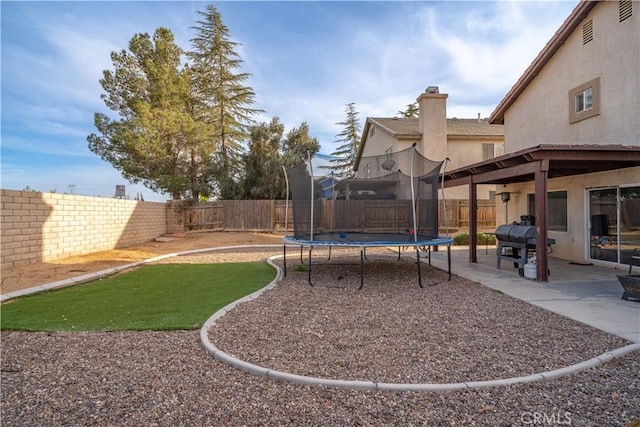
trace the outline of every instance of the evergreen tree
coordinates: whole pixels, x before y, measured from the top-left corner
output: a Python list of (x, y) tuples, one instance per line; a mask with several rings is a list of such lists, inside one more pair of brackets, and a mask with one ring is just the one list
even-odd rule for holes
[(282, 167), (283, 162), (280, 152), (280, 148), (284, 132), (284, 126), (276, 116), (269, 124), (263, 122), (250, 128), (250, 139), (248, 152), (244, 157), (244, 175), (240, 186), (242, 199), (263, 199), (267, 200), (284, 198), (286, 189)]
[(336, 142), (342, 144), (331, 154), (337, 158), (331, 160), (332, 165), (326, 167), (339, 177), (350, 177), (354, 175), (353, 167), (355, 162), (360, 141), (360, 131), (361, 129), (358, 117), (358, 113), (355, 109), (355, 103), (346, 104), (345, 112), (346, 116), (344, 121), (337, 123), (337, 125), (343, 126), (343, 130), (337, 136)]
[(295, 128), (288, 132), (281, 145), (283, 164), (287, 167), (292, 167), (308, 160), (309, 156), (312, 157), (320, 150), (320, 144), (317, 138), (309, 136), (309, 125), (304, 121), (298, 128)]
[(215, 176), (220, 199), (228, 199), (236, 196), (236, 184), (240, 177), (243, 148), (242, 144), (248, 138), (248, 127), (252, 122), (252, 117), (262, 111), (251, 108), (254, 103), (255, 94), (252, 88), (243, 84), (249, 79), (250, 73), (237, 72), (243, 62), (236, 50), (240, 44), (231, 40), (228, 28), (224, 25), (221, 15), (215, 6), (209, 4), (204, 12), (198, 12), (202, 19), (197, 22), (194, 28), (196, 35), (191, 41), (191, 50), (188, 54), (193, 72), (192, 81), (198, 114), (205, 124), (209, 126), (213, 133), (212, 145), (216, 148)]
[(196, 121), (190, 110), (189, 69), (181, 66), (181, 50), (174, 42), (173, 34), (167, 28), (158, 28), (152, 38), (147, 34), (136, 34), (129, 43), (129, 49), (111, 53), (114, 71), (105, 70), (100, 83), (106, 93), (101, 96), (107, 107), (119, 114), (119, 120), (113, 120), (105, 114), (95, 113), (95, 125), (102, 136), (92, 134), (88, 136), (89, 149), (118, 169), (126, 179), (132, 182), (141, 182), (150, 189), (171, 194), (174, 199), (197, 197), (207, 186), (210, 170), (211, 148), (200, 143), (207, 139), (206, 132)]
[(419, 108), (417, 102), (413, 102), (415, 103), (409, 104), (405, 107), (407, 107), (404, 111), (400, 110), (397, 114), (401, 116), (399, 117), (406, 118), (418, 118), (419, 116)]

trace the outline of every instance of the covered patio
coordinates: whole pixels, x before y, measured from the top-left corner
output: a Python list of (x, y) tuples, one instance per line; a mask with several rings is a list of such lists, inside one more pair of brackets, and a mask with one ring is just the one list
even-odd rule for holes
[(546, 247), (546, 240), (548, 232), (547, 209), (547, 184), (549, 179), (610, 171), (640, 166), (640, 147), (632, 146), (600, 145), (540, 145), (446, 172), (441, 177), (446, 188), (469, 185), (470, 218), (469, 216), (470, 230), (469, 263), (478, 263), (477, 248), (478, 223), (477, 218), (477, 185), (482, 184), (504, 185), (517, 183), (534, 182), (535, 188), (535, 199), (536, 279), (540, 282), (547, 282), (549, 277), (549, 263)]

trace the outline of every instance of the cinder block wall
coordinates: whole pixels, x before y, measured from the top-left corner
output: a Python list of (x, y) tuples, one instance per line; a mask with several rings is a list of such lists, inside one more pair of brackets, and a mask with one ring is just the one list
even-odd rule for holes
[(120, 248), (152, 240), (156, 237), (166, 233), (167, 211), (165, 203), (159, 203), (84, 196), (6, 190), (2, 189), (0, 195), (1, 204), (0, 233), (0, 253), (2, 269), (41, 261), (46, 262), (72, 256)]

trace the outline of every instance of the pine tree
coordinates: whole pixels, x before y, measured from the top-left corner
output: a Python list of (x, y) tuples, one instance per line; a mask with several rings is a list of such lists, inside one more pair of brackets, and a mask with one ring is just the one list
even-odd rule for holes
[(101, 96), (107, 107), (119, 114), (119, 120), (113, 120), (105, 114), (95, 113), (95, 126), (102, 135), (88, 135), (89, 149), (118, 169), (126, 179), (132, 182), (141, 182), (150, 189), (171, 194), (174, 199), (197, 197), (208, 186), (211, 152), (201, 142), (207, 139), (205, 131), (196, 121), (190, 110), (189, 69), (181, 66), (182, 49), (175, 44), (173, 34), (167, 28), (158, 28), (152, 38), (147, 34), (136, 34), (129, 43), (129, 49), (111, 53), (114, 70), (105, 70), (100, 83), (106, 93)]
[(285, 138), (282, 142), (281, 147), (283, 163), (286, 167), (293, 167), (305, 161), (310, 157), (312, 157), (320, 150), (320, 144), (317, 138), (309, 136), (309, 125), (304, 121), (299, 127), (295, 128), (288, 132)]
[(403, 111), (401, 110), (397, 113), (400, 117), (405, 118), (418, 118), (419, 114), (419, 108), (417, 102), (413, 102), (415, 103), (409, 104), (405, 107), (408, 107)]
[(240, 198), (257, 200), (262, 199), (267, 200), (284, 198), (286, 189), (282, 167), (282, 158), (280, 149), (284, 133), (284, 126), (276, 116), (268, 123), (261, 123), (250, 127), (250, 139), (248, 152), (244, 157), (244, 175), (240, 184), (241, 193)]
[(244, 84), (250, 77), (249, 73), (237, 72), (243, 62), (236, 50), (240, 44), (231, 40), (228, 28), (223, 23), (221, 15), (215, 6), (209, 4), (204, 12), (198, 12), (202, 19), (196, 22), (195, 31), (196, 35), (191, 41), (191, 51), (187, 53), (191, 63), (194, 94), (197, 101), (195, 106), (200, 117), (213, 133), (212, 143), (216, 148), (215, 165), (215, 175), (218, 194), (221, 199), (228, 199), (236, 196), (236, 184), (241, 174), (241, 163), (244, 150), (242, 145), (248, 137), (248, 126), (252, 124), (252, 117), (261, 111), (253, 108), (255, 94), (252, 88)]
[(345, 120), (335, 124), (343, 126), (343, 130), (337, 136), (335, 142), (343, 144), (331, 154), (337, 158), (331, 160), (332, 165), (326, 167), (339, 177), (347, 178), (352, 177), (354, 173), (353, 168), (355, 162), (360, 141), (360, 131), (361, 129), (358, 117), (358, 113), (355, 109), (355, 103), (346, 104), (345, 112), (346, 116)]

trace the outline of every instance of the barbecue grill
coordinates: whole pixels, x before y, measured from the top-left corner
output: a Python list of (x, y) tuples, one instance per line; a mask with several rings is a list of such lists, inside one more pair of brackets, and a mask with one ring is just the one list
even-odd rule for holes
[[(528, 252), (531, 250), (535, 251), (536, 245), (536, 227), (532, 225), (523, 225), (516, 223), (510, 225), (501, 225), (496, 229), (495, 233), (498, 244), (497, 251), (497, 267), (499, 270), (502, 258), (508, 258), (513, 260), (514, 268), (518, 268), (519, 275), (524, 277), (524, 266), (527, 262), (528, 258)], [(555, 243), (555, 239), (546, 238), (548, 247)]]

